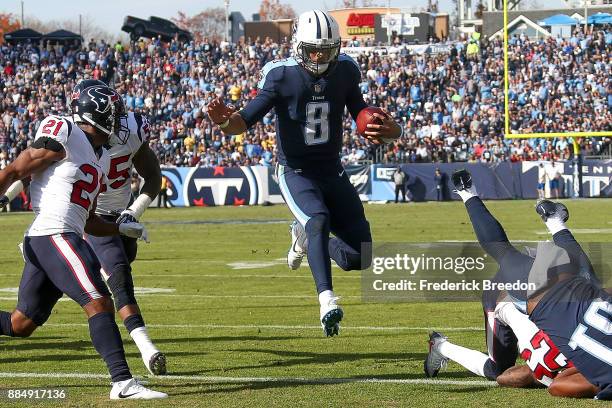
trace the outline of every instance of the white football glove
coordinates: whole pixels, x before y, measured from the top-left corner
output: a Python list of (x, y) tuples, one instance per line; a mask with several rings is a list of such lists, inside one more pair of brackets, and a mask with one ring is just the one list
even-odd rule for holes
[(133, 222), (137, 224), (138, 220), (134, 212), (128, 208), (128, 209), (123, 210), (116, 221), (117, 225), (118, 224), (129, 222)]
[(143, 240), (148, 243), (150, 242), (148, 238), (148, 233), (146, 229), (142, 224), (135, 222), (123, 222), (118, 225), (119, 230), (120, 234), (133, 238)]

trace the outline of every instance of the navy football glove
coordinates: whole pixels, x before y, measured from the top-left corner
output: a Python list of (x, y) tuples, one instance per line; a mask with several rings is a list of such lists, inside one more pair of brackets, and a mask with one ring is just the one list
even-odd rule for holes
[(8, 197), (6, 195), (2, 195), (1, 197), (0, 195), (0, 210), (4, 209), (9, 203), (10, 202)]

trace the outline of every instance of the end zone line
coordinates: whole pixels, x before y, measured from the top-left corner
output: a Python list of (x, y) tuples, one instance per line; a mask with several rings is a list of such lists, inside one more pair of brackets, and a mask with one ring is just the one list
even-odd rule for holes
[[(234, 383), (271, 383), (320, 384), (326, 385), (333, 384), (360, 383), (403, 384), (414, 385), (449, 385), (472, 386), (482, 386), (497, 387), (496, 381), (470, 380), (463, 381), (459, 380), (427, 379), (389, 379), (367, 378), (315, 378), (293, 377), (232, 377), (212, 376), (166, 375), (151, 377), (153, 376), (139, 377), (149, 380), (153, 380), (157, 382), (170, 381), (199, 381), (212, 384)], [(105, 374), (79, 373), (36, 373), (14, 372), (0, 372), (0, 378), (38, 378), (91, 379), (110, 380), (109, 376)]]
[[(321, 326), (317, 325), (254, 325), (256, 324), (236, 325), (206, 324), (146, 324), (150, 328), (196, 328), (219, 329), (269, 329), (292, 330), (321, 330)], [(451, 332), (452, 331), (483, 331), (484, 327), (416, 327), (400, 326), (396, 327), (388, 326), (341, 326), (341, 330), (386, 331), (422, 331), (435, 330)], [(48, 323), (43, 326), (54, 327), (89, 327), (88, 323)]]

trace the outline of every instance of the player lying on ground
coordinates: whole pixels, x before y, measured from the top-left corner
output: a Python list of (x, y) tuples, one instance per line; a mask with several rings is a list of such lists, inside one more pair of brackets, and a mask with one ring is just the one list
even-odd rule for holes
[[(610, 316), (610, 296), (600, 286), (588, 258), (564, 224), (569, 215), (565, 206), (547, 201), (540, 202), (536, 208), (553, 236), (554, 250), (548, 253), (539, 247), (535, 258), (521, 253), (510, 244), (501, 226), (488, 211), (476, 193), (469, 173), (463, 170), (453, 174), (453, 182), (458, 193), (464, 201), (478, 239), (484, 250), (496, 259), (500, 267), (495, 279), (502, 282), (533, 282), (545, 277), (538, 290), (532, 293), (509, 293), (515, 304), (530, 314), (530, 321), (514, 313), (506, 312), (509, 308), (498, 309), (496, 323), (501, 328), (512, 320), (513, 331), (519, 335), (518, 343), (529, 366), (533, 369), (534, 377), (549, 387), (549, 392), (554, 395), (573, 397), (594, 397), (607, 400), (611, 397), (612, 383), (612, 357), (604, 351), (612, 342)], [(425, 363), (426, 372), (433, 376), (449, 358), (465, 366), (473, 372), (485, 374), (485, 366), (497, 366), (497, 380), (504, 385), (517, 386), (531, 383), (525, 368), (509, 368), (501, 375), (499, 361), (488, 362), (490, 358), (481, 353), (451, 344), (437, 332), (430, 337), (430, 352)], [(584, 336), (583, 330), (589, 329), (588, 336)], [(562, 374), (556, 374), (565, 368)]]
[[(320, 321), (326, 336), (337, 335), (343, 314), (333, 290), (330, 257), (344, 270), (357, 270), (369, 267), (371, 254), (364, 254), (362, 264), (362, 244), (371, 242), (370, 228), (358, 195), (341, 165), (339, 157), (343, 134), (342, 119), (346, 107), (354, 120), (366, 106), (360, 91), (361, 72), (355, 61), (345, 54), (339, 54), (341, 43), (338, 24), (332, 16), (323, 11), (313, 10), (300, 15), (294, 27), (293, 40), (293, 57), (268, 63), (263, 69), (257, 96), (237, 113), (219, 98), (208, 105), (208, 116), (227, 134), (241, 134), (260, 120), (274, 107), (276, 113), (278, 161), (276, 172), (284, 199), (296, 220), (291, 227), (292, 242), (288, 257), (290, 269), (297, 269), (306, 253), (315, 282), (320, 304)], [(382, 124), (370, 124), (366, 136), (376, 140), (381, 138), (390, 139), (400, 137), (401, 127), (388, 117), (379, 114)], [(330, 239), (330, 232), (336, 236)]]
[[(96, 213), (104, 220), (118, 223), (129, 222), (137, 222), (151, 202), (159, 192), (161, 183), (161, 174), (158, 160), (155, 154), (148, 146), (149, 126), (147, 119), (139, 114), (130, 112), (121, 115), (119, 128), (116, 136), (120, 142), (109, 147), (110, 165), (107, 189), (98, 195)], [(146, 368), (153, 374), (166, 374), (166, 358), (151, 341), (134, 294), (134, 287), (130, 264), (135, 260), (137, 251), (137, 240), (123, 235), (100, 236), (86, 235), (85, 238), (94, 250), (102, 266), (102, 273), (112, 293), (116, 308), (128, 332), (138, 347)], [(85, 89), (92, 86), (107, 86), (100, 80), (83, 80), (76, 85), (72, 93), (70, 108), (75, 115), (80, 93)], [(141, 193), (128, 208), (131, 195), (129, 182), (133, 166), (145, 180)], [(20, 180), (12, 184), (0, 201), (0, 206), (11, 201), (27, 185)]]
[(110, 159), (103, 145), (120, 143), (116, 133), (123, 107), (119, 94), (107, 87), (95, 86), (84, 90), (79, 97), (74, 119), (52, 116), (45, 118), (37, 131), (34, 143), (4, 170), (0, 171), (0, 195), (14, 182), (32, 176), (30, 189), (35, 219), (24, 236), (23, 255), (26, 262), (20, 284), (16, 309), (11, 313), (0, 311), (0, 334), (15, 337), (29, 337), (36, 328), (47, 321), (55, 304), (65, 294), (81, 306), (87, 316), (93, 346), (106, 363), (113, 382), (110, 399), (147, 399), (166, 398), (166, 394), (147, 389), (133, 379), (127, 364), (120, 334), (114, 319), (113, 302), (101, 276), (99, 262), (94, 252), (82, 237), (85, 232), (92, 235), (105, 236), (122, 234), (134, 238), (146, 237), (146, 229), (137, 222), (109, 223), (95, 215), (96, 196), (105, 188)]

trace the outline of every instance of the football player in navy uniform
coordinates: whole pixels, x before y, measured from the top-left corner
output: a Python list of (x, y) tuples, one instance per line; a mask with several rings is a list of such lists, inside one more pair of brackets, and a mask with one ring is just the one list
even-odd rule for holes
[[(594, 397), (600, 399), (612, 399), (612, 297), (601, 285), (588, 258), (565, 224), (569, 217), (569, 212), (563, 204), (542, 200), (536, 205), (536, 209), (552, 235), (554, 243), (539, 243), (535, 256), (522, 253), (512, 246), (499, 222), (491, 215), (477, 194), (468, 171), (461, 170), (452, 175), (452, 180), (457, 192), (464, 202), (480, 244), (486, 252), (495, 258), (500, 267), (495, 280), (508, 283), (518, 281), (533, 284), (537, 287), (524, 291), (510, 291), (498, 294), (501, 301), (492, 315), (498, 328), (503, 328), (503, 334), (511, 330), (514, 345), (517, 341), (523, 356), (532, 370), (535, 378), (547, 385), (552, 395), (571, 397)], [(481, 367), (481, 371), (494, 368), (496, 377), (506, 367), (469, 353), (461, 347), (449, 343), (446, 338), (435, 332), (430, 336), (430, 351), (425, 362), (426, 373), (435, 375), (449, 358), (467, 367)], [(507, 348), (501, 356), (507, 360), (509, 356), (516, 358), (516, 353)], [(529, 315), (530, 322), (525, 321), (523, 314)], [(492, 332), (497, 338), (498, 332)]]
[(97, 195), (106, 188), (110, 159), (104, 146), (121, 143), (116, 134), (123, 108), (120, 96), (113, 90), (105, 86), (93, 86), (83, 91), (78, 99), (76, 113), (73, 118), (49, 116), (43, 120), (30, 147), (20, 154), (18, 158), (0, 173), (0, 195), (14, 182), (31, 176), (30, 190), (35, 218), (24, 236), (23, 249), (25, 264), (19, 288), (18, 303), (13, 313), (0, 311), (0, 334), (15, 337), (29, 337), (36, 328), (47, 321), (55, 304), (65, 294), (79, 304), (86, 314), (93, 346), (106, 363), (112, 380), (111, 399), (149, 399), (166, 398), (166, 394), (147, 389), (132, 377), (125, 356), (122, 340), (114, 318), (113, 303), (109, 292), (101, 277), (100, 264), (94, 252), (82, 237), (84, 233), (103, 236), (122, 234), (134, 238), (142, 238), (146, 231), (142, 225), (135, 222), (118, 223), (107, 222), (95, 214)]
[[(343, 314), (333, 290), (330, 257), (344, 270), (357, 270), (369, 267), (371, 254), (362, 252), (362, 245), (367, 248), (371, 241), (370, 228), (358, 195), (341, 165), (339, 155), (342, 142), (342, 123), (345, 106), (354, 120), (366, 106), (359, 88), (361, 77), (359, 67), (351, 57), (340, 53), (341, 42), (338, 24), (332, 16), (320, 10), (313, 10), (301, 14), (295, 23), (292, 41), (292, 58), (270, 62), (264, 66), (258, 86), (258, 95), (237, 113), (219, 98), (208, 105), (208, 115), (226, 134), (239, 134), (251, 127), (274, 107), (276, 116), (278, 162), (276, 171), (282, 194), (296, 220), (291, 227), (292, 243), (288, 255), (288, 265), (297, 270), (306, 252), (315, 282), (320, 304), (320, 320), (326, 337), (337, 334)], [(401, 136), (402, 129), (394, 120), (380, 115), (383, 124), (369, 124), (366, 136), (376, 140), (380, 138), (392, 139)], [(330, 239), (330, 231), (335, 237)]]

